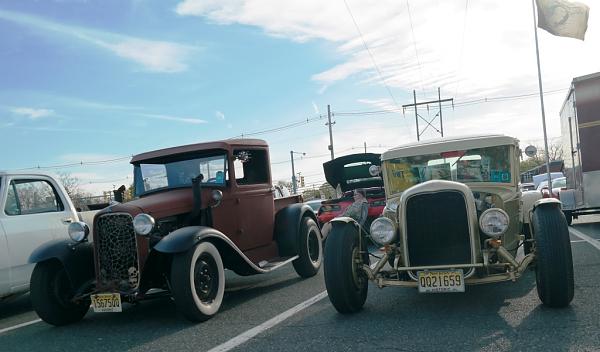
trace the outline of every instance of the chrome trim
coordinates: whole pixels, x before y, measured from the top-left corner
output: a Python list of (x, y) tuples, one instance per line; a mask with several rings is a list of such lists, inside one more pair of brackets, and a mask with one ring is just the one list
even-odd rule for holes
[(267, 269), (264, 269), (253, 263), (229, 238), (222, 233), (217, 230), (211, 228), (203, 227), (198, 226), (198, 232), (204, 229), (210, 231), (209, 233), (199, 234), (196, 238), (197, 242), (203, 240), (207, 238), (217, 238), (224, 241), (231, 248), (236, 251), (239, 256), (254, 270), (258, 273), (268, 273), (290, 262), (300, 257), (296, 255), (274, 266)]
[[(476, 264), (477, 260), (480, 256), (479, 228), (474, 196), (470, 188), (464, 184), (458, 182), (441, 180), (431, 180), (411, 187), (403, 192), (400, 199), (399, 216), (400, 244), (403, 250), (403, 259), (405, 267), (410, 267), (410, 262), (407, 241), (406, 208), (407, 201), (412, 197), (420, 194), (429, 193), (434, 193), (450, 191), (456, 191), (462, 193), (465, 200), (466, 209), (469, 216), (469, 221), (471, 256), (471, 264)], [(473, 267), (464, 275), (465, 279), (473, 275), (475, 271)], [(408, 270), (409, 276), (416, 281), (418, 279)]]

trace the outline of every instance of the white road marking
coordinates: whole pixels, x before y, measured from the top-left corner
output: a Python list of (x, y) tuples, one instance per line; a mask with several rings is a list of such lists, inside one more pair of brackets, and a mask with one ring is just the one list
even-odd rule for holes
[(599, 250), (600, 250), (600, 241), (597, 240), (587, 235), (576, 229), (569, 226), (569, 230), (571, 234), (587, 242)]
[(233, 338), (228, 341), (209, 350), (208, 352), (223, 352), (228, 351), (248, 341), (263, 332), (275, 326), (299, 312), (307, 308), (321, 300), (327, 296), (327, 292), (323, 291), (315, 296), (295, 306), (280, 314), (257, 326)]
[(0, 334), (14, 330), (37, 323), (42, 321), (41, 319), (37, 319), (35, 320), (34, 320), (20, 324), (6, 328), (2, 329), (0, 329)]
[(573, 240), (569, 242), (573, 243), (587, 243), (587, 241), (585, 240)]

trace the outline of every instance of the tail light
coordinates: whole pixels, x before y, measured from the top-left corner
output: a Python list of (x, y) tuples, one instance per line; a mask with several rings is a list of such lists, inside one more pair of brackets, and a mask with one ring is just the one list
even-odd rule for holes
[(319, 213), (329, 212), (342, 210), (340, 209), (342, 208), (338, 205), (324, 205), (320, 208)]

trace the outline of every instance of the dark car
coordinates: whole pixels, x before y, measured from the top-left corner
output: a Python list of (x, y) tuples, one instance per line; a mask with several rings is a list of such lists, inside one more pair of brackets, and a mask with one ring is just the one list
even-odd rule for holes
[(339, 157), (323, 164), (326, 179), (331, 186), (343, 192), (342, 196), (339, 198), (323, 201), (318, 213), (318, 217), (321, 224), (325, 224), (334, 218), (343, 214), (347, 207), (353, 203), (353, 190), (360, 188), (365, 189), (369, 206), (368, 218), (365, 227), (368, 228), (370, 223), (376, 218), (380, 216), (385, 206), (385, 193), (381, 176), (377, 172), (374, 177), (372, 166), (380, 167), (380, 154), (374, 153), (360, 153)]
[(243, 139), (194, 144), (144, 153), (132, 158), (136, 199), (126, 203), (112, 205), (96, 214), (91, 242), (87, 241), (89, 230), (85, 223), (75, 222), (68, 227), (71, 240), (50, 242), (34, 251), (29, 261), (36, 264), (31, 281), (31, 304), (43, 320), (54, 325), (73, 323), (83, 318), (91, 304), (95, 312), (121, 312), (121, 302), (131, 303), (161, 295), (172, 296), (178, 311), (191, 321), (204, 321), (217, 313), (223, 301), (225, 283), (224, 268), (241, 275), (267, 273), (291, 262), (300, 277), (315, 276), (322, 263), (322, 238), (313, 210), (301, 202), (301, 196), (292, 196), (275, 199), (271, 180), (268, 145), (263, 140)]

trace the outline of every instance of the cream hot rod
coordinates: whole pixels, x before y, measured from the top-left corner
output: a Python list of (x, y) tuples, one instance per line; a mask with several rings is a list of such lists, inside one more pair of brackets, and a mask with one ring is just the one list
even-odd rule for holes
[[(373, 222), (368, 232), (351, 219), (342, 217), (333, 219), (325, 250), (324, 263), (325, 280), (329, 298), (336, 309), (342, 313), (351, 313), (361, 309), (366, 299), (369, 280), (379, 287), (396, 286), (417, 288), (422, 293), (445, 292), (465, 292), (465, 286), (515, 280), (522, 276), (528, 267), (535, 267), (538, 296), (545, 305), (553, 307), (567, 306), (572, 300), (574, 287), (571, 249), (567, 224), (558, 199), (542, 199), (524, 204), (532, 204), (524, 210), (522, 195), (518, 188), (519, 162), (520, 152), (517, 139), (499, 135), (489, 135), (427, 141), (397, 147), (382, 154), (381, 169), (373, 168), (372, 176), (383, 176), (387, 204), (382, 216)], [(517, 256), (518, 248), (524, 246), (524, 255)], [(374, 245), (382, 250), (369, 251)]]

